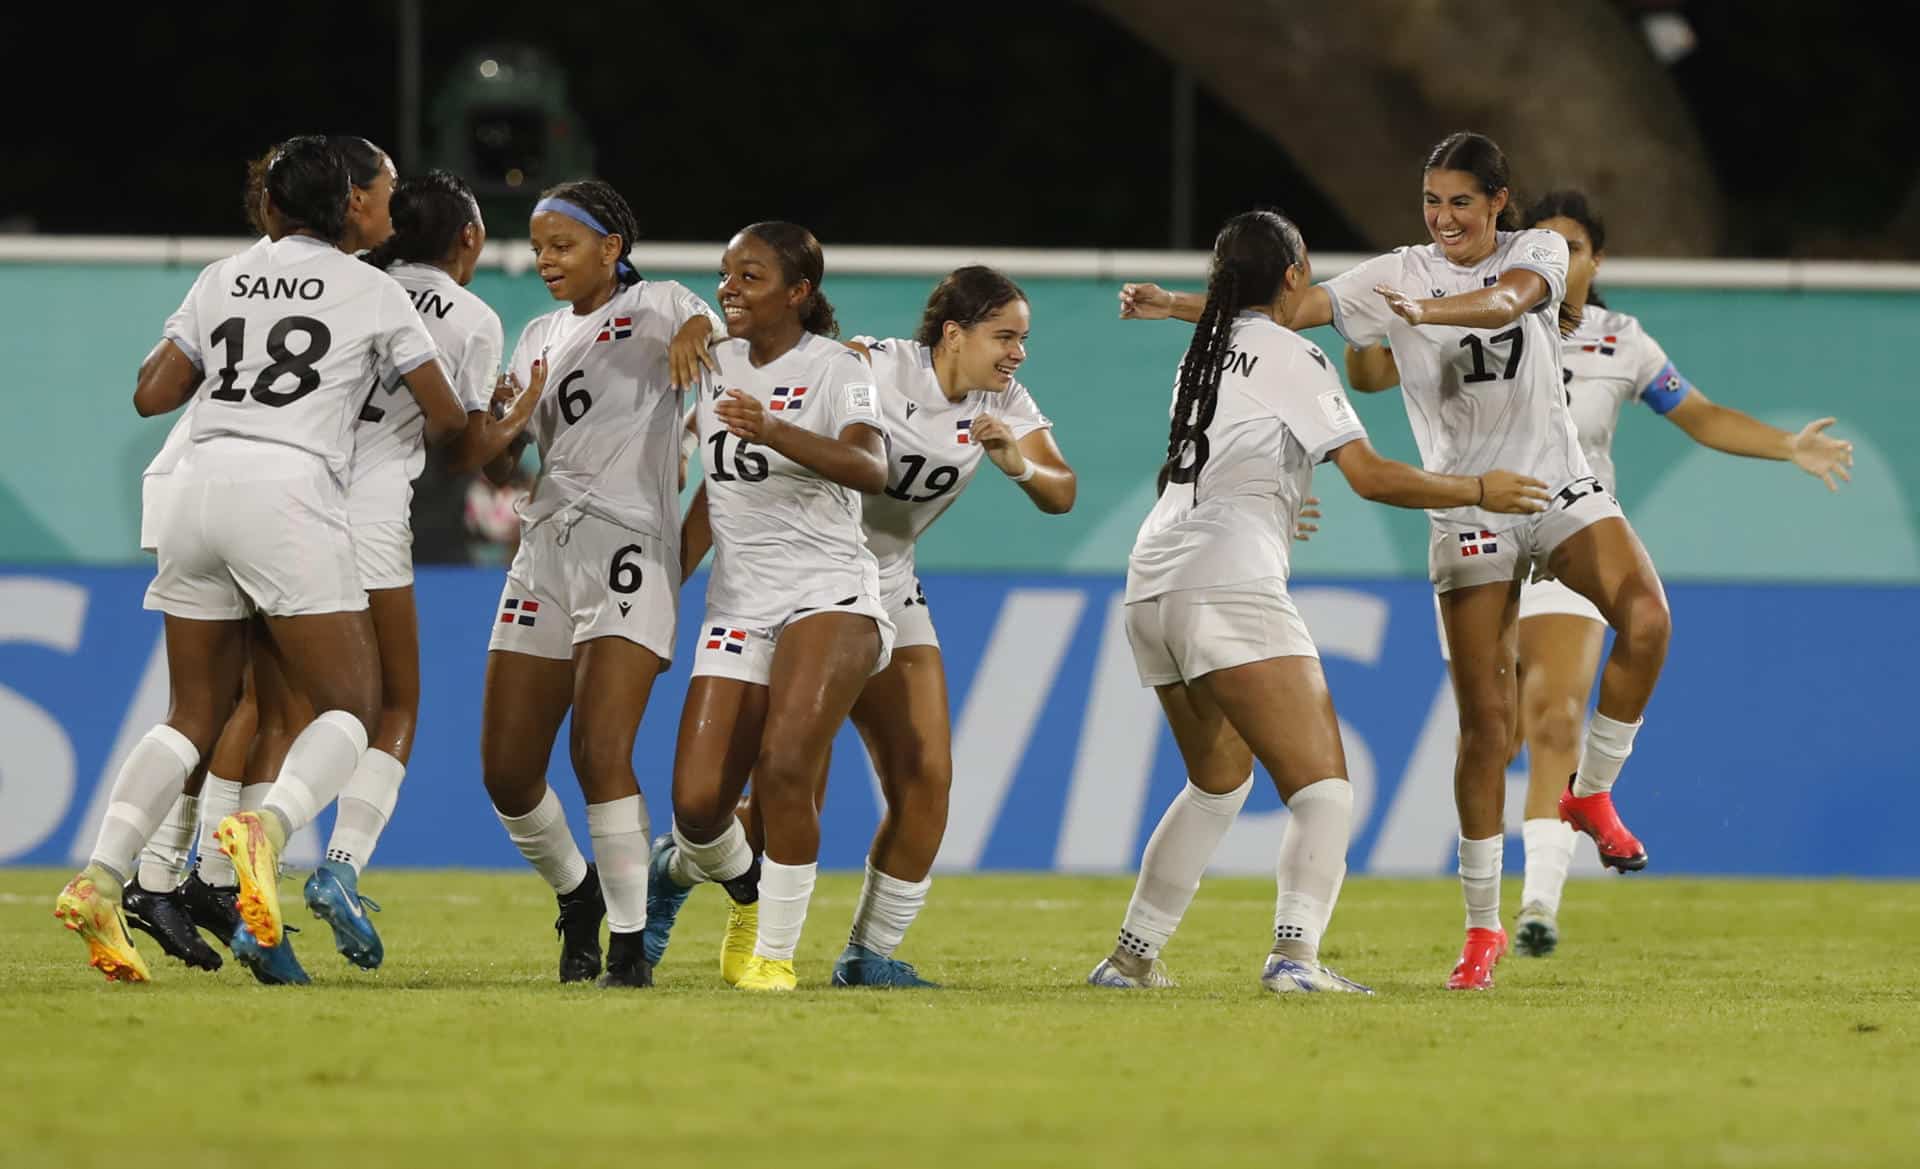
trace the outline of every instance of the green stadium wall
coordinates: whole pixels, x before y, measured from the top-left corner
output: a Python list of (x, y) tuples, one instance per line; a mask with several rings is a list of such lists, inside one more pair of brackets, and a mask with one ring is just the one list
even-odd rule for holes
[[(1615, 451), (1622, 500), (1665, 575), (1671, 579), (1920, 582), (1920, 459), (1920, 422), (1905, 342), (1920, 335), (1920, 293), (1619, 288), (1607, 289), (1612, 306), (1639, 316), (1691, 381), (1713, 397), (1790, 430), (1825, 414), (1857, 445), (1853, 483), (1835, 495), (1790, 467), (1709, 452), (1648, 410), (1629, 408)], [(111, 564), (138, 562), (139, 474), (164, 437), (171, 420), (137, 418), (130, 402), (135, 370), (194, 277), (192, 266), (0, 264), (0, 356), (14, 437), (0, 471), (0, 563)], [(920, 563), (930, 569), (1112, 572), (1123, 567), (1164, 447), (1169, 384), (1188, 331), (1178, 325), (1117, 321), (1114, 281), (1030, 277), (1035, 326), (1023, 379), (1055, 422), (1057, 439), (1080, 475), (1079, 504), (1069, 517), (1043, 517), (990, 475), (924, 539)], [(1321, 533), (1296, 561), (1301, 574), (1384, 578), (1425, 575), (1425, 522), (1419, 514), (1363, 504), (1329, 471), (1316, 486), (1326, 503)], [(827, 282), (847, 335), (911, 333), (931, 280), (921, 277), (848, 275)], [(522, 324), (551, 305), (535, 278), (483, 270), (472, 287), (501, 313), (510, 344)], [(1416, 456), (1398, 395), (1361, 395), (1357, 404), (1380, 450), (1411, 461)], [(709, 292), (710, 273), (658, 272)], [(1338, 336), (1321, 329), (1316, 339), (1334, 356), (1341, 352)]]

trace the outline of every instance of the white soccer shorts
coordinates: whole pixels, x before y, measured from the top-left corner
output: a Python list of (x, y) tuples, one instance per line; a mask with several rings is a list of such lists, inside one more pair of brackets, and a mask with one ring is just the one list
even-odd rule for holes
[(1542, 575), (1554, 550), (1570, 536), (1605, 518), (1624, 516), (1617, 499), (1590, 475), (1559, 487), (1545, 512), (1517, 518), (1513, 527), (1499, 532), (1480, 530), (1457, 532), (1435, 525), (1431, 531), (1429, 569), (1436, 593)]
[(489, 649), (561, 660), (571, 659), (575, 645), (601, 637), (618, 636), (649, 649), (668, 665), (673, 655), (680, 566), (665, 559), (669, 545), (590, 514), (567, 522), (550, 518), (524, 530), (519, 548), (509, 569), (492, 625)]
[(1127, 633), (1141, 684), (1148, 687), (1189, 681), (1220, 670), (1272, 658), (1319, 655), (1305, 623), (1279, 579), (1232, 586), (1174, 591), (1125, 605)]
[(841, 603), (798, 609), (771, 626), (708, 610), (701, 624), (691, 675), (721, 677), (763, 686), (769, 684), (775, 653), (782, 633), (797, 622), (825, 612), (857, 613), (874, 619), (881, 641), (880, 653), (871, 673), (877, 674), (887, 669), (896, 641), (896, 629), (880, 602), (874, 597), (856, 596)]

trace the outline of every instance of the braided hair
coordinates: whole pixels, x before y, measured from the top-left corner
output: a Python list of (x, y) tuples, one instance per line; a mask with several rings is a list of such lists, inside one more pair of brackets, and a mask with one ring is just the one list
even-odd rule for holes
[(460, 178), (445, 170), (437, 170), (402, 180), (395, 186), (390, 207), (395, 233), (364, 256), (363, 260), (385, 271), (397, 262), (439, 264), (453, 252), (466, 225), (480, 223), (479, 210), (470, 186)]
[(615, 262), (616, 280), (622, 287), (640, 283), (642, 277), (630, 260), (631, 250), (640, 233), (637, 219), (626, 200), (609, 184), (599, 179), (583, 179), (561, 183), (542, 192), (541, 199), (558, 199), (575, 204), (589, 213), (620, 239), (620, 250)]
[(1181, 364), (1165, 460), (1159, 472), (1157, 494), (1171, 482), (1195, 482), (1200, 466), (1182, 467), (1195, 437), (1211, 421), (1237, 315), (1244, 308), (1272, 303), (1279, 296), (1287, 271), (1303, 260), (1306, 248), (1296, 225), (1276, 211), (1260, 210), (1235, 215), (1222, 227), (1214, 243), (1205, 305)]
[(743, 228), (740, 234), (750, 234), (764, 243), (775, 253), (781, 268), (783, 281), (790, 285), (804, 280), (810, 285), (808, 296), (800, 308), (801, 325), (807, 332), (834, 338), (839, 337), (839, 328), (833, 307), (821, 290), (824, 273), (824, 256), (820, 243), (810, 230), (800, 225), (779, 221), (762, 221)]
[(350, 193), (348, 170), (344, 160), (323, 136), (310, 135), (291, 138), (274, 149), (263, 176), (264, 200), (280, 213), (288, 230), (308, 230), (329, 243), (337, 244), (344, 233)]

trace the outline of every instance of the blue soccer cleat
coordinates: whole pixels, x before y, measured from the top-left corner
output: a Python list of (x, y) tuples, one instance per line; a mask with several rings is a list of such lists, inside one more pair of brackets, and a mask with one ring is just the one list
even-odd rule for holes
[(292, 927), (284, 927), (280, 944), (270, 948), (261, 946), (244, 921), (237, 928), (230, 942), (230, 949), (235, 958), (248, 968), (259, 982), (268, 985), (307, 985), (311, 980), (295, 955), (291, 940)]
[(653, 842), (649, 864), (647, 894), (646, 923), (642, 932), (643, 946), (646, 962), (656, 967), (662, 960), (676, 916), (692, 890), (692, 886), (681, 886), (670, 877), (670, 863), (675, 850), (672, 835), (663, 835)]
[(1374, 993), (1371, 989), (1346, 978), (1317, 963), (1304, 963), (1278, 955), (1268, 955), (1260, 981), (1264, 988), (1278, 994), (1325, 992), (1351, 993), (1369, 995)]
[(836, 987), (868, 987), (890, 989), (938, 988), (938, 984), (920, 977), (913, 966), (898, 959), (882, 955), (864, 946), (850, 943), (836, 961), (830, 983)]
[(305, 902), (314, 915), (332, 928), (338, 952), (355, 965), (371, 970), (380, 966), (384, 956), (383, 943), (365, 910), (379, 911), (378, 904), (361, 895), (357, 888), (357, 874), (349, 863), (326, 860), (315, 870), (304, 885)]

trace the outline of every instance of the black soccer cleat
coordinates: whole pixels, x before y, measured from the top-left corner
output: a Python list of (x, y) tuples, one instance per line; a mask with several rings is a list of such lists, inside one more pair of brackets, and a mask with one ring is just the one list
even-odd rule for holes
[(598, 931), (605, 914), (605, 904), (595, 866), (589, 863), (586, 876), (580, 886), (570, 893), (556, 895), (560, 913), (554, 925), (562, 945), (559, 963), (559, 977), (562, 984), (593, 980), (600, 974), (602, 957)]
[(195, 872), (190, 874), (179, 890), (179, 894), (194, 925), (211, 933), (231, 951), (234, 934), (241, 922), (237, 908), (238, 887), (221, 887), (208, 884)]
[(653, 984), (653, 966), (646, 960), (642, 933), (637, 931), (632, 933), (610, 933), (607, 951), (606, 971), (599, 979), (597, 985), (601, 988), (650, 988)]
[(221, 968), (221, 956), (199, 936), (182, 891), (155, 892), (142, 888), (137, 878), (124, 888), (123, 907), (128, 923), (152, 936), (166, 954), (181, 961), (192, 968), (213, 971)]

